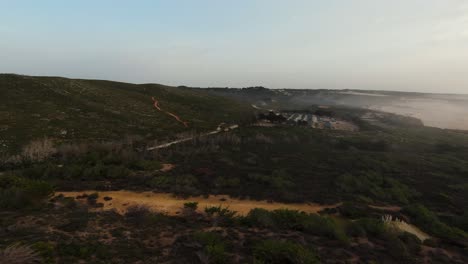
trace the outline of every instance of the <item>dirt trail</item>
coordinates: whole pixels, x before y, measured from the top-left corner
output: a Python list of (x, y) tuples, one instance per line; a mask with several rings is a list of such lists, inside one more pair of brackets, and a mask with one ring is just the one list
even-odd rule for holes
[(159, 101), (152, 97), (152, 99), (154, 103), (154, 107), (158, 110), (165, 113), (166, 114), (171, 116), (175, 119), (180, 123), (181, 123), (186, 127), (188, 127), (188, 122), (181, 120), (182, 119), (178, 116), (170, 112), (162, 110), (159, 105)]
[[(149, 147), (145, 150), (151, 151), (153, 150), (166, 148), (171, 146), (177, 144), (189, 141), (194, 139), (195, 137), (193, 136), (191, 137), (189, 137), (177, 140), (159, 145), (151, 147)], [(221, 127), (218, 127), (217, 130), (212, 131), (207, 133), (198, 135), (198, 137), (210, 136), (211, 135), (217, 134), (223, 132), (231, 131), (240, 127), (237, 125), (231, 125), (225, 130), (221, 129)]]
[[(177, 198), (170, 194), (163, 193), (143, 192), (121, 191), (105, 191), (103, 192), (97, 192), (99, 195), (98, 202), (104, 204), (104, 209), (114, 209), (121, 213), (125, 213), (127, 208), (132, 205), (145, 205), (155, 211), (166, 213), (170, 215), (177, 215), (182, 209), (185, 202), (198, 202), (198, 209), (201, 213), (205, 207), (214, 206), (220, 206), (227, 207), (231, 210), (237, 211), (239, 215), (246, 215), (251, 209), (258, 208), (262, 208), (267, 210), (284, 209), (284, 208), (303, 211), (309, 213), (316, 213), (327, 208), (335, 208), (340, 204), (330, 205), (308, 204), (300, 204), (270, 203), (266, 201), (245, 200), (235, 199), (225, 195), (211, 195), (207, 198), (199, 197), (192, 197), (187, 199)], [(82, 192), (56, 192), (57, 195), (62, 194), (67, 197), (76, 197), (85, 193), (90, 194), (97, 191), (84, 191)], [(112, 197), (111, 201), (104, 201), (104, 197)]]
[(419, 238), (422, 241), (426, 240), (430, 238), (431, 238), (428, 234), (424, 232), (417, 227), (413, 225), (409, 224), (405, 222), (394, 222), (393, 224), (399, 229), (402, 231), (404, 231), (412, 234)]

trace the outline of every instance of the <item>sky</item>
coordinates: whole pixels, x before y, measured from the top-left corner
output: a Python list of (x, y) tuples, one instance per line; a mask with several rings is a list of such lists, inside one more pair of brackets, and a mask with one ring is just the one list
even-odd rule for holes
[(354, 89), (417, 91), (444, 93), (468, 93), (468, 0), (462, 0), (263, 0), (133, 0), (86, 0), (74, 1), (52, 0), (0, 0), (0, 72), (33, 75), (61, 76), (75, 78), (105, 79), (138, 83), (156, 83), (202, 87), (234, 87), (263, 86), (273, 88)]

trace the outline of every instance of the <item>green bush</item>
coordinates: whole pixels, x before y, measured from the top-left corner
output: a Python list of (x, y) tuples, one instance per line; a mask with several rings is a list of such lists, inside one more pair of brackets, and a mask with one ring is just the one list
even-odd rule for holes
[(37, 242), (31, 246), (42, 258), (43, 259), (43, 263), (50, 264), (54, 263), (54, 253), (55, 249), (54, 245), (48, 242)]
[(167, 216), (163, 214), (151, 211), (150, 207), (149, 207), (145, 205), (132, 205), (127, 208), (127, 211), (125, 215), (127, 221), (130, 223), (138, 225), (145, 225), (150, 226), (162, 223), (165, 223), (167, 219)]
[(388, 232), (382, 237), (385, 243), (385, 245), (386, 253), (399, 262), (406, 263), (412, 263), (409, 252), (404, 242), (401, 241), (394, 233)]
[(246, 217), (241, 218), (241, 221), (245, 224), (253, 227), (270, 228), (277, 228), (276, 223), (270, 211), (260, 208), (255, 208), (251, 210), (250, 211)]
[(94, 256), (98, 258), (107, 260), (111, 256), (106, 246), (102, 244), (93, 242), (80, 243), (79, 241), (74, 240), (66, 243), (59, 243), (56, 248), (56, 251), (59, 255), (69, 257), (75, 257), (80, 259), (84, 259), (86, 260), (91, 258)]
[(365, 172), (358, 174), (344, 174), (337, 178), (335, 182), (339, 191), (345, 195), (353, 198), (357, 195), (361, 195), (378, 201), (385, 201), (403, 204), (407, 204), (415, 194), (405, 185), (394, 179), (375, 172)]
[(89, 194), (87, 197), (88, 200), (97, 200), (99, 196), (100, 195), (96, 192)]
[(316, 215), (318, 214), (309, 214), (295, 210), (281, 209), (270, 211), (257, 208), (250, 211), (248, 215), (240, 221), (250, 226), (277, 229), (282, 229), (302, 231), (311, 234), (320, 236), (324, 236), (344, 242), (347, 242), (347, 237), (345, 231), (344, 225), (331, 217)]
[(435, 236), (448, 239), (457, 240), (465, 238), (468, 238), (468, 234), (462, 230), (455, 227), (451, 227), (440, 221), (440, 219), (431, 211), (422, 205), (418, 204), (414, 204), (404, 208), (404, 212), (408, 214), (417, 225), (424, 230)]
[(193, 239), (200, 244), (202, 248), (202, 252), (198, 256), (203, 259), (209, 263), (218, 264), (224, 264), (229, 262), (228, 255), (226, 251), (226, 245), (224, 242), (222, 237), (218, 233), (210, 232), (198, 232), (193, 235)]
[(49, 183), (39, 180), (33, 180), (13, 175), (2, 175), (0, 178), (0, 209), (19, 209), (41, 205), (45, 199), (52, 195), (53, 191), (53, 187)]
[(151, 160), (147, 160), (141, 159), (134, 162), (130, 165), (131, 169), (137, 170), (148, 171), (152, 171), (161, 169), (161, 163), (157, 161)]
[(95, 205), (97, 202), (97, 198), (98, 200), (99, 195), (96, 191), (95, 193), (90, 194), (87, 196), (87, 200), (88, 204), (93, 205)]
[(364, 218), (358, 220), (354, 222), (359, 230), (364, 233), (368, 236), (373, 237), (382, 237), (387, 231), (385, 226), (383, 222), (379, 219), (368, 218)]
[(409, 252), (413, 255), (414, 255), (420, 252), (421, 248), (421, 244), (422, 244), (420, 239), (414, 235), (407, 232), (402, 232), (404, 233), (399, 234), (398, 238), (404, 243), (408, 251)]
[(206, 207), (204, 211), (209, 216), (213, 216), (230, 218), (234, 217), (237, 213), (236, 211), (229, 210), (229, 208), (227, 207), (223, 208), (220, 204), (219, 206)]
[(172, 177), (164, 175), (160, 175), (160, 176), (155, 177), (150, 180), (150, 183), (149, 183), (152, 188), (164, 189), (168, 189), (172, 187), (175, 181), (174, 182), (174, 177)]
[(59, 226), (59, 229), (69, 232), (71, 232), (85, 229), (87, 227), (91, 217), (90, 214), (86, 208), (79, 208), (72, 211), (65, 215), (63, 219), (63, 223)]
[(197, 210), (198, 206), (198, 202), (186, 202), (185, 204), (184, 202), (184, 207), (185, 209), (189, 209), (194, 211)]
[(237, 213), (238, 212), (230, 210), (228, 209), (230, 208), (226, 207), (225, 208), (220, 205), (218, 206), (206, 207), (204, 211), (211, 218), (213, 222), (214, 227), (215, 226), (219, 224), (226, 225), (230, 225), (234, 223), (235, 217)]
[(365, 205), (360, 204), (351, 202), (343, 202), (343, 203), (338, 209), (341, 215), (348, 218), (355, 219), (367, 216), (369, 213), (368, 207)]
[(299, 244), (292, 242), (288, 241), (270, 240), (265, 240), (256, 244), (253, 249), (254, 263), (277, 264), (308, 264), (319, 263), (318, 259), (314, 253), (310, 250), (306, 248)]

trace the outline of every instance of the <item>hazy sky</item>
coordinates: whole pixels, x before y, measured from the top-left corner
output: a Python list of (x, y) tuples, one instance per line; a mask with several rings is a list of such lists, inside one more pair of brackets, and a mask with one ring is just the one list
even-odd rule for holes
[(53, 0), (0, 0), (0, 71), (34, 75), (51, 75), (84, 78), (94, 78), (136, 82), (154, 82), (175, 85), (237, 87), (260, 85), (276, 88), (338, 88), (399, 90), (468, 93), (468, 1), (464, 0), (297, 0), (258, 0), (168, 0), (164, 1), (148, 0), (81, 0), (77, 1)]

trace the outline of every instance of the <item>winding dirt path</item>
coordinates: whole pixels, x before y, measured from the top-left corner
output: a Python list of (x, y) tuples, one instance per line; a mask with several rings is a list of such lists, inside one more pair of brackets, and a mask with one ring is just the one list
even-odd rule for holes
[[(149, 147), (145, 150), (149, 151), (152, 151), (157, 149), (161, 149), (169, 147), (173, 145), (192, 140), (196, 137), (194, 136), (190, 137), (189, 137), (181, 139), (166, 143), (151, 147)], [(224, 130), (219, 127), (218, 128), (218, 129), (207, 133), (198, 135), (198, 137), (202, 137), (209, 136), (223, 132), (231, 131), (240, 127), (237, 125), (232, 125), (227, 128), (229, 130)]]
[(172, 117), (177, 121), (182, 124), (186, 127), (188, 127), (188, 122), (181, 120), (181, 118), (175, 114), (167, 111), (162, 110), (160, 106), (159, 105), (159, 101), (152, 97), (152, 99), (154, 103), (154, 107), (158, 110)]

